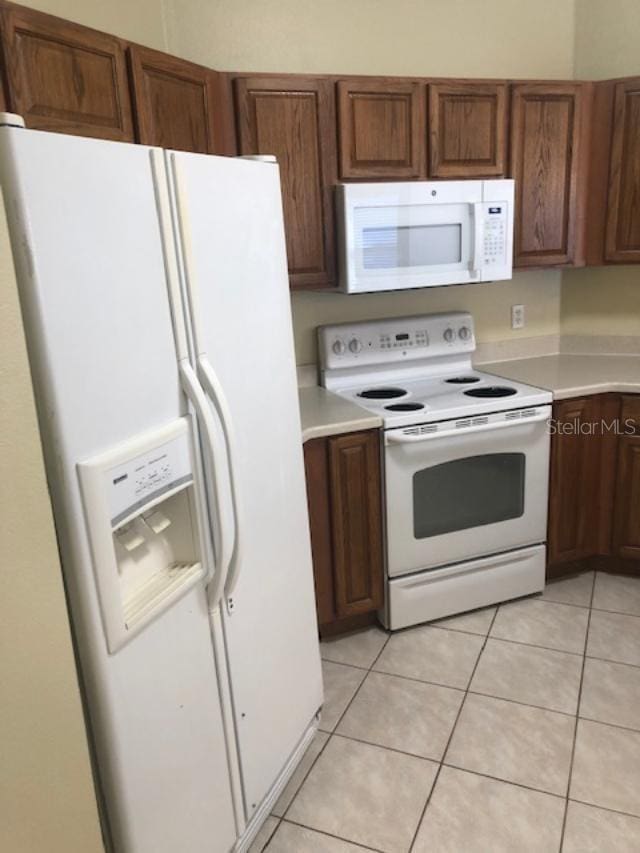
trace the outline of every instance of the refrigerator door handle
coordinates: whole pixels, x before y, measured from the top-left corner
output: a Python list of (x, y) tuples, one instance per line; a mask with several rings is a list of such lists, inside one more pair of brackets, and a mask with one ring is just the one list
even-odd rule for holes
[(208, 495), (209, 514), (211, 523), (217, 534), (216, 564), (205, 577), (205, 583), (209, 583), (208, 592), (209, 607), (212, 611), (217, 608), (223, 596), (233, 547), (233, 536), (228, 536), (222, 511), (224, 498), (220, 485), (220, 478), (214, 475), (219, 468), (219, 460), (224, 458), (225, 450), (218, 436), (212, 410), (208, 400), (189, 361), (185, 359), (180, 362), (180, 375), (183, 388), (195, 411), (201, 428), (202, 445), (208, 460), (212, 475), (209, 479), (212, 493)]
[(202, 353), (198, 358), (199, 375), (205, 390), (209, 397), (218, 415), (222, 428), (226, 447), (234, 524), (234, 547), (229, 565), (226, 574), (225, 594), (228, 600), (232, 594), (238, 579), (241, 559), (242, 531), (240, 508), (241, 504), (238, 494), (236, 472), (237, 468), (236, 463), (237, 455), (235, 438), (229, 406), (221, 384), (206, 354)]

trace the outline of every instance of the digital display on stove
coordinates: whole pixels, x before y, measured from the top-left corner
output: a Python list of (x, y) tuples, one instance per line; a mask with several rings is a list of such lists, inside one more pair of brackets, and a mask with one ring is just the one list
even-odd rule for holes
[(398, 341), (402, 341), (409, 340), (410, 335), (407, 333), (403, 333), (399, 334), (395, 334), (395, 339)]

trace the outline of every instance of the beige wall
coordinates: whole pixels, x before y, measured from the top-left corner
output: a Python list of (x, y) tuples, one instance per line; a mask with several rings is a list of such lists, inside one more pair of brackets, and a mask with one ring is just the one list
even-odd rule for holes
[(0, 602), (0, 733), (3, 755), (0, 764), (0, 850), (15, 853), (91, 853), (102, 849), (101, 838), (54, 530), (45, 478), (28, 366), (3, 211), (0, 206), (0, 521), (3, 587)]
[(526, 305), (526, 336), (558, 334), (560, 321), (560, 272), (520, 272), (510, 281), (474, 285), (443, 287), (426, 290), (366, 295), (342, 295), (315, 293), (295, 294), (292, 299), (296, 344), (296, 357), (299, 365), (317, 361), (315, 328), (321, 324), (454, 310), (470, 310), (474, 316), (478, 339), (483, 342), (500, 340), (524, 334), (510, 329), (510, 309), (512, 304), (522, 303)]
[(167, 44), (165, 28), (164, 0), (20, 0), (20, 4), (69, 20), (160, 50), (167, 50)]
[[(606, 267), (567, 271), (563, 276), (561, 304), (561, 333), (583, 335), (640, 335), (640, 267), (635, 266)], [(636, 0), (578, 0), (576, 7), (575, 56), (575, 76), (584, 79), (600, 79), (640, 74), (640, 2)]]
[(166, 0), (169, 49), (190, 59), (224, 70), (417, 75), (571, 78), (573, 71), (573, 22), (574, 0), (385, 0), (185, 0)]
[[(327, 0), (321, 3), (314, 0), (241, 0), (213, 3), (208, 0), (170, 0), (167, 7), (167, 35), (170, 50), (193, 60), (228, 70), (458, 76), (568, 78), (573, 76), (573, 0), (486, 0), (482, 3), (459, 0)], [(481, 342), (519, 335), (557, 334), (560, 322), (560, 273), (556, 272), (517, 273), (512, 283), (396, 294), (345, 296), (303, 293), (292, 296), (298, 363), (315, 361), (315, 326), (328, 322), (463, 308), (473, 311)], [(528, 323), (524, 331), (513, 333), (510, 327), (510, 304), (526, 302)]]
[(574, 60), (575, 76), (580, 79), (604, 79), (616, 77), (638, 75), (640, 71), (640, 2), (636, 0), (576, 0)]

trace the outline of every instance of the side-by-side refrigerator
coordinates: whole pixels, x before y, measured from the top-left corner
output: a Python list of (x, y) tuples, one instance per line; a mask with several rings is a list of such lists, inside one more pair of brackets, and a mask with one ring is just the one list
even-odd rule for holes
[(4, 116), (0, 134), (0, 176), (14, 257), (49, 482), (92, 745), (107, 848), (134, 853), (214, 853), (246, 849), (313, 736), (322, 694), (278, 166), (273, 162), (208, 156), (25, 130), (16, 117)]

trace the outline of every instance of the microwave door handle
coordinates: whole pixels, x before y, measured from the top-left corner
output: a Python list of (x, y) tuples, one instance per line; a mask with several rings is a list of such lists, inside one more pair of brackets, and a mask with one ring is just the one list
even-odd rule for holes
[(473, 209), (474, 229), (474, 240), (472, 266), (473, 271), (479, 273), (482, 271), (483, 263), (483, 247), (484, 225), (483, 206), (482, 202), (477, 202), (472, 205)]
[(409, 444), (459, 436), (466, 436), (477, 433), (531, 425), (549, 420), (549, 415), (546, 411), (534, 416), (490, 424), (461, 428), (455, 428), (418, 435), (408, 435), (401, 432), (386, 432), (385, 437), (385, 444)]

